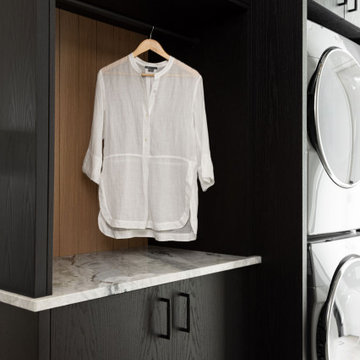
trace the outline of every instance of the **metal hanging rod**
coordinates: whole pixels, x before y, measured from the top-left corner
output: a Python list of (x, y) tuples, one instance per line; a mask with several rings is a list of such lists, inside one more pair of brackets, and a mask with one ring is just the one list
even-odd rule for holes
[[(56, 6), (62, 9), (71, 11), (76, 13), (94, 18), (99, 20), (108, 21), (115, 23), (119, 25), (127, 26), (134, 30), (137, 30), (148, 34), (151, 30), (153, 26), (144, 22), (128, 17), (106, 9), (77, 0), (56, 0)], [(176, 39), (182, 41), (194, 44), (199, 42), (199, 38), (194, 38), (178, 34), (174, 32), (164, 29), (160, 27), (156, 26), (156, 32), (162, 35)]]

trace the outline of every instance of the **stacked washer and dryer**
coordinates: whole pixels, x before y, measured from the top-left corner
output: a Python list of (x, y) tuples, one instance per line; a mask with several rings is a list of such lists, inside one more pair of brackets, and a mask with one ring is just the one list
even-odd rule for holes
[(360, 229), (360, 45), (308, 20), (308, 146), (307, 150), (308, 164), (308, 308), (309, 359), (314, 360), (360, 360), (360, 233), (356, 230)]

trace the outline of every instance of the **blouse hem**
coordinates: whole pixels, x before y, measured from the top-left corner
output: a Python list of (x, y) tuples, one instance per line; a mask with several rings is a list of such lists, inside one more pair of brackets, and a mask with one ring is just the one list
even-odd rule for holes
[(114, 219), (111, 215), (107, 204), (107, 200), (102, 185), (102, 179), (100, 179), (98, 192), (99, 198), (100, 211), (107, 224), (115, 228), (134, 229), (145, 230), (150, 227), (152, 230), (159, 231), (174, 230), (182, 228), (186, 224), (190, 217), (190, 206), (192, 194), (192, 186), (194, 179), (196, 179), (195, 167), (195, 163), (189, 163), (188, 170), (186, 178), (185, 197), (185, 209), (179, 220), (176, 220), (168, 222), (154, 222), (150, 220), (133, 221)]
[(102, 208), (100, 210), (103, 216), (106, 221), (111, 227), (120, 228), (131, 229), (144, 230), (149, 227), (157, 231), (161, 231), (172, 230), (181, 228), (185, 225), (188, 220), (189, 216), (189, 208), (188, 206), (184, 213), (179, 220), (171, 222), (155, 223), (151, 221), (137, 221), (115, 220), (108, 216), (107, 212)]
[[(117, 239), (126, 239), (136, 237), (149, 237), (153, 238), (158, 241), (180, 241), (184, 242), (196, 240), (196, 234), (192, 233), (182, 234), (170, 233), (166, 233), (158, 234), (155, 230), (149, 229), (116, 229), (112, 230), (111, 228), (107, 228), (104, 224), (105, 219), (101, 218), (102, 214), (99, 212), (98, 220), (98, 224), (100, 231), (105, 235)], [(121, 231), (121, 233), (118, 232)]]

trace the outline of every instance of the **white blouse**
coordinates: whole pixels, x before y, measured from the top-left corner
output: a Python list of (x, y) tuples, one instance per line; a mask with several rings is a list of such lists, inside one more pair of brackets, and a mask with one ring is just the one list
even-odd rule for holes
[[(106, 235), (114, 238), (151, 237), (161, 241), (168, 240), (187, 241), (196, 239), (198, 199), (197, 176), (204, 192), (214, 184), (214, 172), (210, 153), (202, 77), (199, 72), (172, 56), (167, 60), (156, 63), (147, 62), (130, 54), (101, 69), (97, 76), (95, 99), (90, 141), (83, 163), (82, 170), (89, 178), (99, 185), (99, 201), (100, 209), (98, 219), (99, 230)], [(142, 72), (153, 73), (155, 77), (142, 77)]]

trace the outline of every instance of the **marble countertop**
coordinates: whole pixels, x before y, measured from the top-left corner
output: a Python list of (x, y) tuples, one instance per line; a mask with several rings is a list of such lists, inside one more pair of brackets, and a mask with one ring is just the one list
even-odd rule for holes
[(35, 312), (108, 296), (121, 293), (190, 278), (257, 264), (261, 263), (261, 257), (257, 256), (245, 257), (154, 246), (150, 246), (146, 248), (135, 248), (123, 250), (102, 252), (55, 258), (53, 266), (53, 294), (36, 299), (1, 290), (0, 291), (0, 301), (18, 307)]

